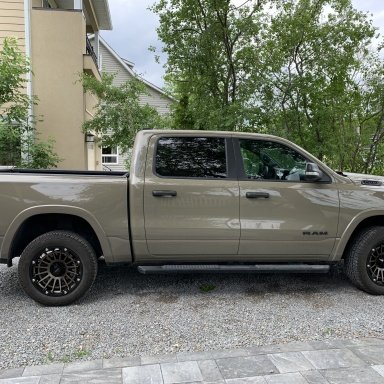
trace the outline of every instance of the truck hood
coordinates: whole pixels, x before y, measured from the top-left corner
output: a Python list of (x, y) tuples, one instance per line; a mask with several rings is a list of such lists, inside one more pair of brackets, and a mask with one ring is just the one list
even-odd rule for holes
[(348, 177), (351, 181), (357, 185), (364, 185), (379, 186), (383, 186), (384, 184), (384, 178), (383, 176), (375, 175), (371, 175), (354, 173), (344, 172), (343, 174)]

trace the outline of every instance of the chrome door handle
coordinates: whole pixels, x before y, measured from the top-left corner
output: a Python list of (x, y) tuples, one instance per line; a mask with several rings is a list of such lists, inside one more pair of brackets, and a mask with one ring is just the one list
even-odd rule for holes
[(246, 198), (269, 198), (270, 196), (270, 194), (266, 192), (246, 192)]
[(152, 193), (153, 196), (156, 197), (175, 197), (177, 194), (177, 192), (172, 190), (153, 190)]

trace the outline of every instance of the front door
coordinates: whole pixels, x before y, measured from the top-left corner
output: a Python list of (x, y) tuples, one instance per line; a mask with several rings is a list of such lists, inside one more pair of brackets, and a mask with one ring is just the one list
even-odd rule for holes
[(145, 228), (148, 250), (151, 255), (163, 259), (175, 259), (189, 261), (204, 261), (225, 259), (227, 255), (236, 255), (238, 251), (240, 235), (239, 204), (239, 187), (234, 167), (232, 139), (226, 137), (173, 135), (155, 135), (151, 138), (148, 153), (155, 154), (147, 157), (144, 192), (144, 206)]
[(334, 245), (337, 231), (339, 208), (338, 190), (329, 176), (323, 173), (322, 179), (316, 182), (305, 181), (305, 173), (306, 165), (309, 161), (304, 154), (295, 148), (273, 139), (266, 139), (242, 138), (235, 141), (235, 146), (240, 162), (240, 207), (241, 237), (239, 251), (239, 255), (255, 255), (256, 259), (283, 261), (290, 259), (295, 255), (297, 260), (327, 260)]

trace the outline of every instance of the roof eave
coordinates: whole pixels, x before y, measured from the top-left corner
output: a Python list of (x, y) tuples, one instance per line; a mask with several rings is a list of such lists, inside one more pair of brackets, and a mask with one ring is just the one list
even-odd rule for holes
[(108, 0), (92, 0), (92, 2), (96, 15), (98, 23), (99, 29), (102, 30), (111, 30), (113, 29), (111, 17)]

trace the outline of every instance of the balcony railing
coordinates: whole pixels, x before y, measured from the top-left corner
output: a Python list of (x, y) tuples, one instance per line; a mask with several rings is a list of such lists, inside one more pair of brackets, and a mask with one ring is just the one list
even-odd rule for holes
[(98, 60), (93, 48), (93, 47), (88, 37), (86, 37), (86, 54), (91, 56), (97, 68), (98, 68)]

